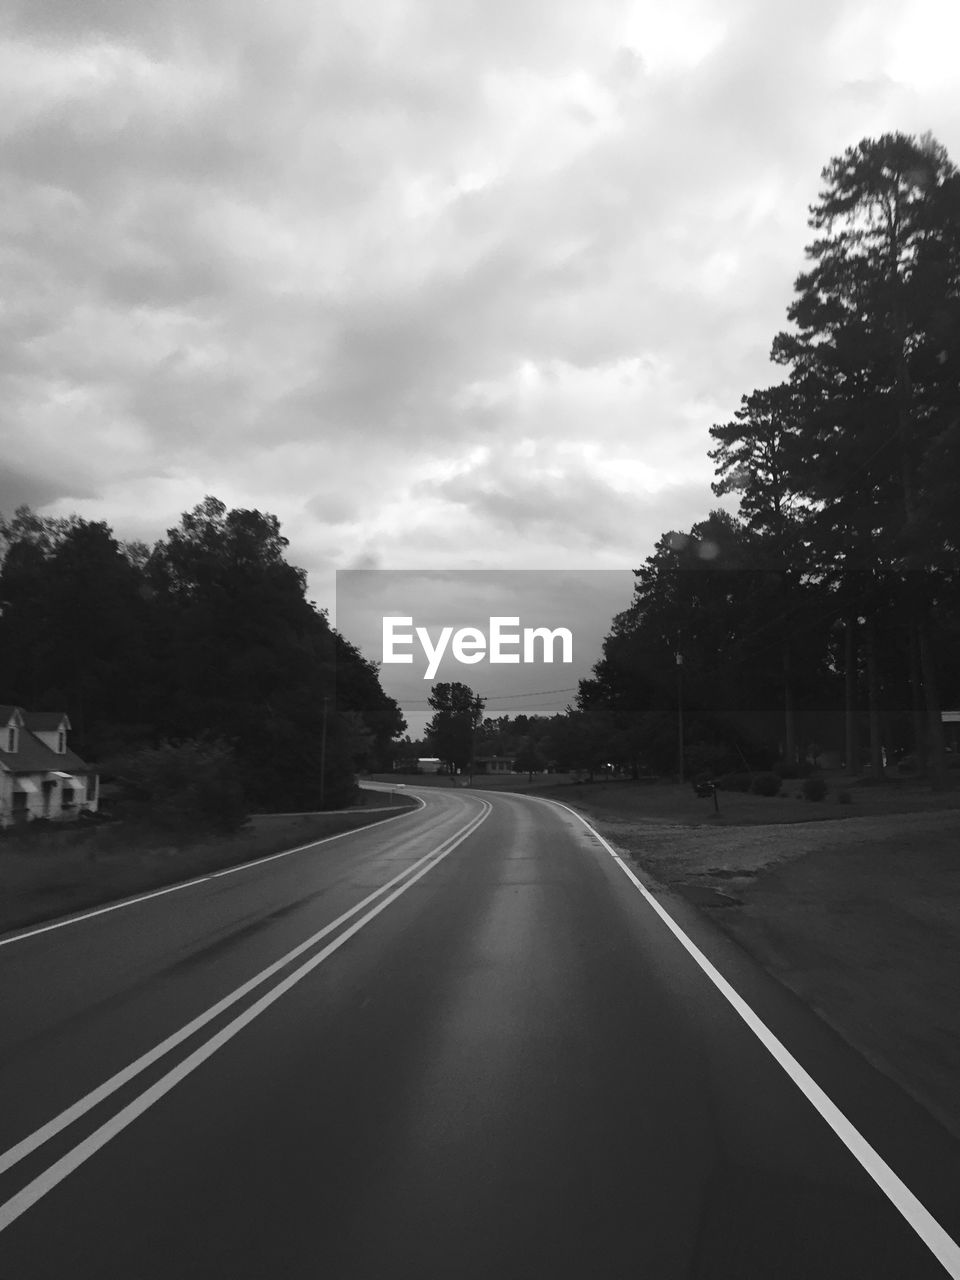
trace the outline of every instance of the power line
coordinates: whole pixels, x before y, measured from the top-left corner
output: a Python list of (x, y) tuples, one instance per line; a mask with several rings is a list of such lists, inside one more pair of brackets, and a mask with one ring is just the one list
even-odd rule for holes
[[(494, 701), (514, 700), (521, 698), (537, 697), (575, 692), (579, 691), (579, 686), (567, 688), (502, 695), (489, 695), (479, 694), (484, 700), (485, 704)], [(423, 699), (413, 700), (399, 697), (394, 700), (401, 702), (403, 706), (429, 705), (429, 699)]]

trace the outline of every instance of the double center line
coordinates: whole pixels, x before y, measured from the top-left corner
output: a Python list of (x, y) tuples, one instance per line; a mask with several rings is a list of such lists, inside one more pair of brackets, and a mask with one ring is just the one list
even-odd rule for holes
[(484, 799), (479, 813), (450, 837), (378, 889), (148, 1051), (0, 1156), (0, 1175), (7, 1171), (255, 990), (355, 917), (359, 918), (211, 1036), (125, 1106), (0, 1206), (0, 1227), (2, 1231), (185, 1078), (390, 905), (466, 840), (490, 814), (492, 805)]

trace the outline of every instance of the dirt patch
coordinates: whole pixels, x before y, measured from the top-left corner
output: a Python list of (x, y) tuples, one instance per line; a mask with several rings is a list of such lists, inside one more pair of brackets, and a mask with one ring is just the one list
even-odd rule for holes
[(851, 1043), (960, 1137), (960, 1001), (956, 1000), (960, 964), (960, 811), (950, 809), (807, 823), (721, 829), (591, 816), (600, 831), (661, 883), (682, 892)]

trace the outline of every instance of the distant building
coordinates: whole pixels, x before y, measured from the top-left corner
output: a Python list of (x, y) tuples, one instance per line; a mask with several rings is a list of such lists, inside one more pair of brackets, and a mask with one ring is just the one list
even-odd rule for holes
[(67, 744), (70, 722), (65, 712), (30, 712), (16, 706), (0, 705), (0, 828), (27, 823), (38, 818), (62, 821), (75, 819), (84, 811), (97, 811), (99, 798), (98, 775), (95, 768), (86, 764)]
[(442, 761), (437, 757), (404, 757), (394, 761), (393, 768), (394, 772), (409, 773), (436, 774), (442, 771), (443, 767)]
[(941, 718), (944, 728), (944, 742), (947, 749), (951, 751), (960, 751), (960, 710), (946, 710), (941, 712)]
[(474, 772), (484, 774), (503, 774), (515, 772), (514, 763), (514, 758), (510, 756), (493, 756), (477, 756), (474, 761)]

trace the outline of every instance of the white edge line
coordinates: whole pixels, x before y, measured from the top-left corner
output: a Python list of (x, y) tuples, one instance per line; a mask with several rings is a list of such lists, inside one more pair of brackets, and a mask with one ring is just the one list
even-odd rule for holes
[[(455, 833), (361, 901), (158, 1044), (15, 1145), (0, 1154), (0, 1174), (4, 1173), (69, 1125), (96, 1106), (219, 1015), (317, 943), (440, 852), (461, 833)], [(481, 818), (487, 814), (481, 809)]]
[[(300, 846), (190, 878), (145, 894), (123, 899), (92, 910), (72, 915), (51, 923), (12, 934), (0, 939), (0, 947), (18, 942), (54, 930), (206, 882), (212, 879), (234, 874), (356, 833), (406, 816), (416, 810), (406, 809), (400, 812), (367, 824), (312, 841)], [(414, 797), (423, 809), (426, 804), (418, 797)]]
[(485, 801), (486, 808), (437, 856), (374, 908), (228, 1024), (125, 1107), (8, 1200), (0, 1206), (0, 1231), (2, 1231), (179, 1083), (373, 919), (471, 835), (490, 813), (493, 807)]
[(543, 797), (527, 796), (532, 799), (564, 809), (578, 820), (596, 837), (702, 970), (835, 1133), (947, 1271), (952, 1280), (960, 1280), (960, 1247), (880, 1156), (780, 1041), (692, 941), (638, 878), (616, 850), (578, 811), (561, 802)]

